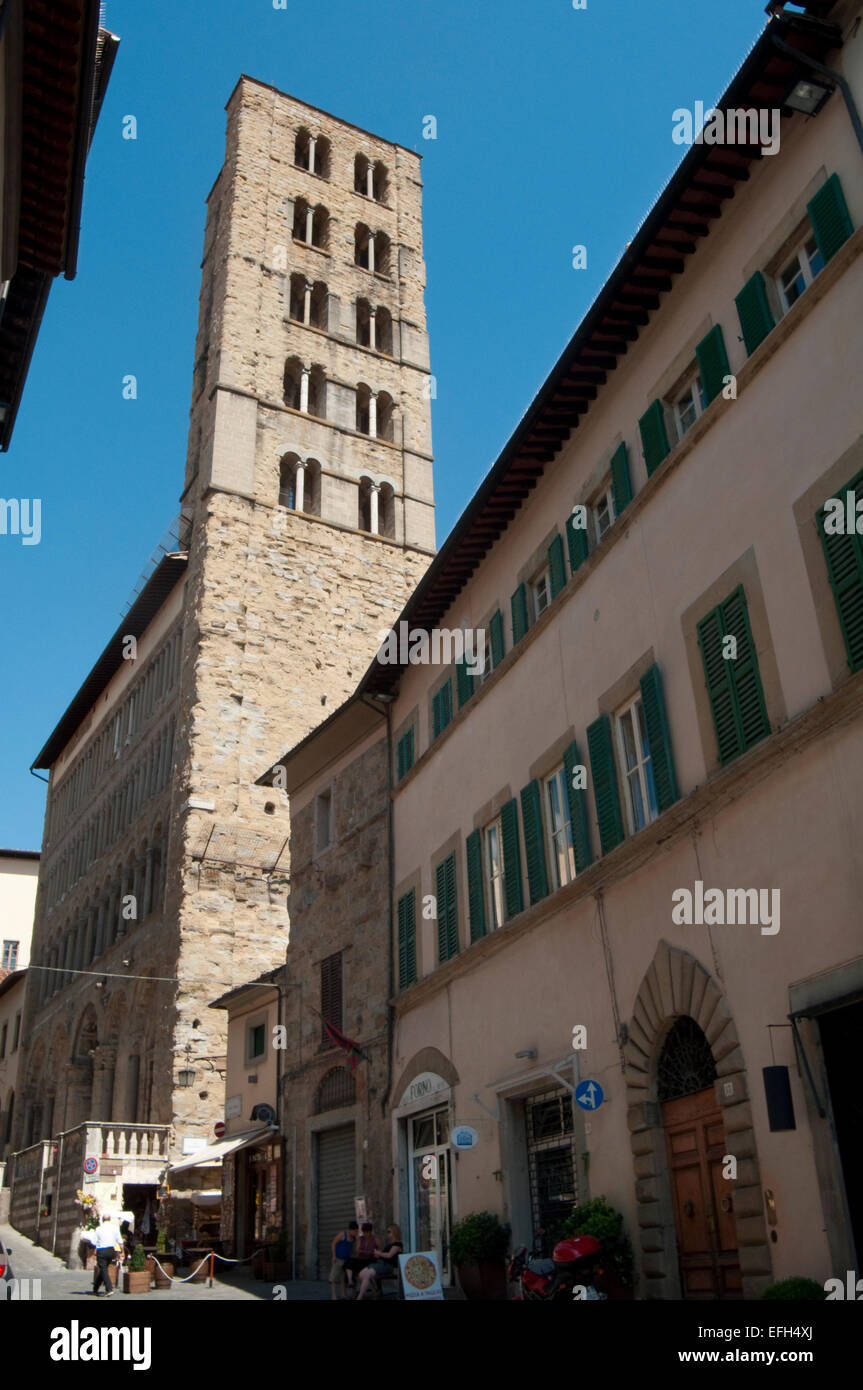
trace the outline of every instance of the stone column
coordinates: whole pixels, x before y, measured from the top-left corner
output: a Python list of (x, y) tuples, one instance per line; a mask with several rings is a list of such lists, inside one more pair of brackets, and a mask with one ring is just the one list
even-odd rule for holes
[(368, 269), (373, 273), (375, 269), (375, 233), (370, 230), (368, 241)]
[(379, 535), (379, 501), (380, 485), (375, 483), (370, 483), (370, 530), (372, 534)]
[(369, 308), (369, 347), (376, 350), (376, 325), (375, 308), (370, 303)]
[(374, 438), (377, 434), (377, 398), (376, 393), (370, 391), (369, 400), (369, 435)]
[(303, 365), (301, 373), (300, 394), (300, 403), (299, 408), (302, 413), (308, 413), (309, 397), (309, 389), (310, 369)]
[(307, 280), (304, 286), (304, 297), (303, 320), (304, 325), (309, 326), (311, 314), (311, 305), (312, 283)]
[(367, 166), (366, 177), (366, 193), (369, 198), (374, 198), (374, 171), (372, 163), (370, 161)]
[(305, 464), (299, 461), (296, 466), (295, 485), (295, 510), (301, 513), (304, 509), (305, 494)]
[(307, 210), (306, 217), (305, 240), (307, 244), (313, 245), (313, 228), (314, 210), (310, 205)]
[(308, 154), (309, 162), (309, 171), (313, 172), (317, 172), (316, 167), (316, 137), (312, 135), (309, 138)]

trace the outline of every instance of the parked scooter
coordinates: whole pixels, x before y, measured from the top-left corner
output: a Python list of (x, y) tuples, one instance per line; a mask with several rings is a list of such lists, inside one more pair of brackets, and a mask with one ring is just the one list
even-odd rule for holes
[(593, 1301), (605, 1300), (607, 1295), (597, 1291), (593, 1284), (595, 1267), (601, 1253), (601, 1244), (596, 1238), (588, 1235), (579, 1235), (562, 1240), (555, 1245), (551, 1259), (528, 1257), (527, 1246), (523, 1246), (513, 1255), (508, 1268), (509, 1281), (519, 1284), (519, 1292), (514, 1296), (514, 1300), (548, 1301), (554, 1299)]

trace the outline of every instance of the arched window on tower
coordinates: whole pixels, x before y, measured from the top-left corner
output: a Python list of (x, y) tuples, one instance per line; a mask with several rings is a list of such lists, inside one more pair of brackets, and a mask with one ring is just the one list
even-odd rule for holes
[(289, 316), (294, 321), (310, 326), (326, 330), (328, 326), (328, 286), (322, 281), (312, 283), (301, 273), (294, 273), (290, 278)]
[(365, 383), (359, 383), (356, 389), (356, 418), (355, 422), (357, 432), (368, 435), (370, 431), (370, 412), (371, 394), (370, 389)]
[(305, 198), (298, 198), (294, 205), (294, 212), (292, 234), (295, 241), (324, 250), (328, 247), (328, 239), (329, 216), (325, 207), (320, 204), (313, 208)]
[(291, 408), (297, 410), (301, 409), (301, 404), (303, 365), (297, 357), (289, 357), (286, 362), (284, 376), (284, 400), (286, 405)]
[(372, 498), (373, 484), (371, 479), (365, 476), (360, 479), (358, 494), (358, 530), (373, 533)]
[(392, 397), (385, 391), (377, 392), (376, 407), (376, 437), (382, 440), (393, 442), (394, 436), (394, 403)]
[(388, 184), (388, 173), (385, 165), (379, 161), (371, 162), (364, 154), (356, 154), (354, 164), (354, 187), (355, 191), (378, 202), (385, 204), (387, 200)]
[(300, 460), (296, 454), (286, 454), (280, 462), (279, 487), (279, 505), (294, 510), (296, 506), (297, 494), (297, 471)]
[(303, 511), (308, 515), (321, 516), (321, 466), (318, 460), (311, 458), (306, 460), (304, 474), (304, 502)]
[(308, 413), (321, 419), (326, 419), (326, 380), (324, 369), (316, 365), (311, 368), (309, 375), (309, 388)]
[(305, 322), (306, 277), (300, 273), (293, 273), (290, 278), (289, 315), (291, 319), (301, 323)]
[(327, 137), (313, 134), (306, 127), (302, 127), (297, 133), (295, 140), (295, 150), (294, 161), (295, 165), (323, 178), (328, 178), (330, 171), (330, 142)]
[(381, 483), (378, 502), (379, 510), (379, 521), (378, 534), (391, 539), (395, 539), (395, 498), (393, 486), (387, 483)]
[(389, 277), (391, 272), (390, 263), (391, 242), (387, 234), (378, 230), (374, 235), (374, 271), (383, 276)]
[(371, 326), (372, 318), (371, 307), (367, 299), (357, 299), (356, 304), (356, 340), (358, 345), (366, 347), (371, 346)]
[(381, 204), (386, 204), (388, 200), (388, 190), (389, 178), (386, 166), (381, 161), (375, 161), (373, 168), (373, 176), (372, 197)]
[(388, 309), (380, 305), (375, 312), (375, 346), (379, 352), (391, 356), (393, 352), (393, 338), (392, 317)]
[(298, 167), (310, 171), (310, 159), (311, 155), (310, 134), (307, 128), (303, 127), (296, 133), (295, 142), (294, 164)]
[(370, 162), (366, 156), (362, 154), (356, 154), (354, 162), (354, 188), (356, 192), (370, 197), (369, 186)]
[(355, 246), (355, 264), (364, 269), (370, 269), (371, 241), (371, 233), (367, 225), (363, 223), (358, 223), (355, 228), (354, 238)]

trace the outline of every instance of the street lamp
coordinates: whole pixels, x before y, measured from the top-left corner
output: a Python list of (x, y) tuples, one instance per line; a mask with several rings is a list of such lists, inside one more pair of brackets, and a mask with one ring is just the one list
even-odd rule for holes
[(196, 1073), (194, 1069), (189, 1065), (191, 1058), (191, 1047), (187, 1044), (185, 1049), (186, 1059), (186, 1063), (185, 1067), (181, 1068), (178, 1073), (178, 1083), (180, 1087), (190, 1088), (194, 1084)]

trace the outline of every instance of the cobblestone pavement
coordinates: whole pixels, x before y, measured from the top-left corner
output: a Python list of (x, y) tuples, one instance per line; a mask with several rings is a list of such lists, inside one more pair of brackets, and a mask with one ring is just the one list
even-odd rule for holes
[[(212, 1288), (196, 1283), (175, 1283), (169, 1290), (155, 1290), (139, 1295), (114, 1294), (115, 1303), (170, 1303), (180, 1301), (243, 1300), (273, 1301), (274, 1287), (284, 1291), (283, 1301), (324, 1301), (330, 1298), (329, 1286), (326, 1282), (298, 1280), (275, 1286), (268, 1282), (256, 1280), (245, 1274), (217, 1274)], [(67, 1269), (64, 1263), (9, 1226), (0, 1226), (0, 1238), (9, 1252), (12, 1271), (17, 1279), (40, 1280), (41, 1300), (75, 1302), (83, 1307), (93, 1303), (92, 1287), (93, 1275), (91, 1271)], [(102, 1303), (106, 1297), (102, 1290), (98, 1297)], [(37, 1294), (31, 1282), (30, 1297)]]

